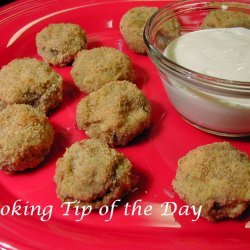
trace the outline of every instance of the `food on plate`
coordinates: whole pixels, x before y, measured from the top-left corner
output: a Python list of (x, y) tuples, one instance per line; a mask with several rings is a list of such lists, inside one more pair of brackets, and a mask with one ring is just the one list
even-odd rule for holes
[(40, 112), (29, 105), (21, 104), (15, 104), (9, 106), (0, 112), (0, 169), (5, 172), (11, 174), (20, 171), (38, 166), (45, 158), (49, 152), (53, 143), (54, 135), (54, 130), (44, 113)]
[(241, 10), (236, 8), (235, 12), (230, 10), (225, 11), (223, 10), (219, 10), (211, 11), (205, 18), (202, 23), (201, 28), (205, 29), (210, 28), (223, 28), (238, 27), (242, 27), (250, 29), (250, 15), (246, 13), (238, 11), (236, 10)]
[(73, 78), (75, 83), (81, 91), (88, 93), (95, 91), (103, 86), (107, 83), (111, 81), (122, 80), (134, 81), (135, 77), (134, 72), (131, 61), (128, 56), (123, 53), (115, 48), (105, 47), (100, 47), (89, 50), (84, 50), (78, 53), (77, 57), (73, 65), (73, 70), (72, 68), (71, 74)]
[(236, 149), (229, 142), (215, 142), (192, 150), (179, 160), (178, 165), (178, 169), (173, 184), (174, 189), (183, 200), (189, 204), (197, 207), (202, 206), (201, 215), (207, 219), (212, 221), (224, 218), (235, 218), (242, 214), (248, 207), (250, 203), (250, 159), (246, 154)]
[(39, 55), (47, 62), (53, 65), (60, 66), (64, 66), (72, 62), (77, 53), (81, 50), (86, 48), (87, 40), (86, 33), (79, 25), (70, 23), (55, 23), (51, 24), (38, 33), (36, 37), (36, 44)]
[(106, 141), (111, 146), (123, 146), (133, 139), (133, 138), (142, 133), (145, 129), (149, 127), (151, 119), (151, 105), (141, 90), (139, 90), (135, 84), (127, 81), (115, 81), (107, 84), (100, 89), (92, 93), (81, 100), (77, 107), (76, 116), (77, 124), (78, 128), (84, 130), (89, 137), (96, 138)]
[(24, 58), (20, 59), (15, 59), (6, 65), (1, 68), (0, 73), (0, 106), (1, 110), (9, 105), (14, 104), (28, 104), (40, 111), (48, 113), (60, 104), (62, 100), (62, 84), (63, 80), (61, 76), (51, 69), (48, 64), (39, 61), (35, 59), (29, 58)]
[[(126, 42), (131, 49), (138, 53), (146, 54), (146, 48), (143, 37), (143, 31), (147, 21), (158, 9), (157, 7), (150, 7), (143, 6), (137, 7), (131, 9), (124, 14), (121, 19), (120, 24), (120, 30)], [(180, 29), (180, 25), (177, 19), (173, 18), (172, 20), (163, 25), (161, 31), (164, 35), (173, 38), (178, 37)]]
[(80, 201), (79, 206), (91, 205), (93, 209), (98, 209), (104, 205), (111, 205), (116, 199), (120, 199), (130, 191), (132, 187), (132, 164), (123, 154), (119, 153), (113, 149), (109, 148), (107, 144), (97, 139), (86, 139), (70, 146), (66, 151), (62, 158), (58, 159), (56, 166), (56, 172), (54, 178), (57, 185), (57, 195), (63, 202), (72, 201)]
[(145, 25), (148, 20), (158, 9), (157, 7), (150, 7), (143, 6), (139, 7), (136, 7), (131, 9), (125, 13), (122, 17), (120, 21), (120, 30), (124, 39), (128, 45), (131, 49), (138, 53), (145, 54), (146, 54), (146, 47), (144, 43), (143, 36), (143, 32)]

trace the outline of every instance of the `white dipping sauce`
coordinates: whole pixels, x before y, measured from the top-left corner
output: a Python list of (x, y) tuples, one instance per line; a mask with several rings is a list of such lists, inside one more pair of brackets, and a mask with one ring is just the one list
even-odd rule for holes
[(176, 63), (191, 70), (207, 75), (230, 80), (250, 82), (250, 30), (243, 28), (217, 28), (215, 29), (206, 29), (188, 33), (179, 37), (170, 43), (166, 48), (164, 52), (165, 56)]
[[(218, 29), (209, 29), (192, 32), (184, 35), (176, 39), (169, 44), (164, 51), (164, 55), (176, 63), (194, 71), (204, 74), (229, 80), (233, 80), (246, 82), (250, 83), (250, 30), (243, 28), (220, 28)], [(225, 95), (216, 92), (212, 93), (208, 91), (203, 87), (199, 88), (199, 81), (185, 76), (179, 76), (170, 71), (166, 75), (162, 74), (160, 75), (169, 97), (176, 110), (185, 118), (202, 129), (213, 131), (217, 133), (234, 135), (237, 136), (250, 134), (250, 94), (231, 96), (227, 96), (227, 92), (225, 88)], [(194, 85), (192, 81), (196, 81)]]

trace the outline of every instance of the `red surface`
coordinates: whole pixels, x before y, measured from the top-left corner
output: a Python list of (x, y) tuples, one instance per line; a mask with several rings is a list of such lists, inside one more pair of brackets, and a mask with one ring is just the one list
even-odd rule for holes
[[(141, 199), (144, 205), (153, 203), (176, 202), (179, 208), (185, 205), (172, 190), (171, 183), (175, 175), (178, 159), (190, 150), (198, 146), (217, 141), (228, 140), (204, 133), (186, 123), (172, 107), (161, 83), (155, 67), (147, 56), (135, 54), (126, 45), (119, 31), (119, 22), (122, 14), (132, 7), (142, 5), (163, 7), (167, 1), (76, 1), (69, 0), (63, 1), (57, 0), (19, 1), (0, 8), (0, 29), (1, 35), (0, 46), (1, 66), (15, 58), (28, 56), (38, 58), (35, 45), (35, 34), (50, 23), (59, 22), (70, 22), (79, 24), (87, 31), (89, 48), (101, 46), (110, 46), (120, 49), (132, 59), (137, 77), (136, 84), (140, 87), (153, 105), (153, 121), (150, 130), (125, 147), (116, 150), (124, 153), (134, 164), (139, 180), (135, 191), (129, 195), (121, 206), (115, 210), (113, 218), (108, 222), (103, 221), (109, 217), (102, 217), (96, 212), (92, 213), (79, 222), (75, 221), (74, 209), (68, 217), (61, 215), (65, 212), (56, 196), (53, 178), (56, 160), (63, 155), (65, 148), (75, 142), (86, 138), (84, 133), (75, 129), (75, 113), (76, 105), (83, 96), (74, 85), (69, 74), (71, 67), (54, 69), (64, 77), (64, 100), (61, 106), (50, 116), (50, 120), (55, 127), (56, 135), (52, 151), (47, 159), (39, 168), (27, 172), (12, 176), (0, 173), (0, 208), (7, 204), (12, 205), (14, 201), (21, 199), (24, 204), (46, 206), (53, 206), (52, 218), (46, 222), (41, 222), (38, 216), (0, 216), (0, 246), (4, 249), (54, 249), (99, 248), (106, 249), (110, 248), (125, 249), (129, 247), (133, 249), (248, 249), (250, 241), (249, 234), (249, 229), (244, 229), (248, 219), (211, 223), (201, 218), (196, 222), (192, 222), (193, 216), (179, 216), (175, 214), (176, 221), (180, 224), (182, 228), (170, 228), (167, 217), (155, 216), (125, 216), (123, 205), (127, 202), (133, 204), (136, 200)], [(9, 40), (16, 31), (36, 19), (57, 11), (78, 6), (82, 7), (49, 17), (32, 26), (19, 37), (10, 47), (6, 47)], [(250, 153), (249, 138), (229, 140), (238, 148)]]

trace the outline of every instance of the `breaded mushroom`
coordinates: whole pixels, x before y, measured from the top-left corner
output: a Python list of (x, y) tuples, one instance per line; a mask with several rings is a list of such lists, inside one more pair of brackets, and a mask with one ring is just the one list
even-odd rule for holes
[(147, 21), (158, 9), (157, 7), (150, 7), (143, 6), (139, 7), (136, 7), (131, 9), (125, 13), (122, 17), (120, 21), (120, 30), (123, 37), (128, 46), (134, 51), (138, 53), (145, 54), (146, 54), (146, 48), (143, 37), (143, 31)]
[(250, 29), (250, 15), (246, 13), (240, 11), (240, 6), (238, 5), (236, 9), (234, 11), (232, 10), (226, 10), (228, 11), (223, 10), (219, 10), (211, 11), (205, 18), (202, 23), (201, 27), (202, 29), (213, 28), (222, 28), (241, 27)]
[(51, 24), (38, 33), (36, 37), (36, 44), (39, 55), (47, 62), (53, 65), (60, 66), (65, 66), (73, 61), (77, 53), (81, 50), (86, 48), (87, 43), (87, 39), (85, 31), (77, 24), (65, 23), (55, 23)]
[(107, 84), (97, 91), (92, 93), (81, 100), (77, 107), (76, 116), (77, 124), (78, 128), (84, 130), (89, 137), (96, 138), (106, 141), (111, 146), (123, 146), (133, 139), (133, 138), (142, 133), (145, 129), (149, 127), (151, 119), (151, 106), (149, 102), (142, 92), (142, 91), (138, 89), (136, 85), (127, 81), (115, 81)]
[(135, 77), (134, 72), (131, 61), (128, 56), (123, 53), (115, 48), (105, 47), (101, 47), (88, 50), (84, 50), (78, 53), (77, 57), (73, 65), (73, 70), (72, 68), (71, 74), (73, 78), (75, 83), (81, 91), (88, 93), (95, 91), (103, 86), (107, 83), (113, 81), (119, 80), (123, 80), (134, 81)]
[(16, 105), (11, 105), (4, 109), (0, 114), (0, 169), (5, 172), (10, 174), (27, 169), (33, 168), (39, 165), (45, 158), (49, 152), (53, 143), (54, 135), (54, 130), (44, 113), (40, 112), (29, 105), (21, 104), (14, 104)]
[(76, 143), (70, 146), (66, 151), (62, 158), (58, 159), (56, 166), (56, 172), (54, 178), (57, 185), (57, 195), (63, 202), (70, 201), (80, 201), (78, 205), (82, 206), (87, 205), (91, 205), (93, 209), (98, 209), (104, 205), (111, 205), (116, 199), (120, 199), (132, 189), (132, 164), (123, 154), (119, 153), (113, 149), (109, 148), (107, 144), (99, 140), (93, 139), (88, 139)]
[(43, 112), (48, 113), (60, 104), (62, 100), (62, 84), (63, 80), (61, 76), (51, 69), (48, 64), (31, 58), (24, 58), (20, 59), (15, 59), (6, 65), (1, 68), (0, 73), (0, 110), (2, 110), (9, 105), (14, 104), (28, 104), (32, 106), (38, 110)]
[(250, 159), (246, 154), (236, 149), (229, 142), (218, 142), (199, 147), (191, 151), (179, 160), (177, 173), (173, 183), (173, 187), (180, 197), (189, 204), (197, 207), (202, 206), (201, 215), (207, 219), (212, 221), (224, 218), (234, 218), (240, 215), (246, 210), (250, 203)]
[[(143, 35), (144, 28), (148, 20), (158, 9), (157, 7), (150, 7), (143, 6), (137, 7), (131, 9), (124, 14), (121, 19), (120, 24), (120, 30), (123, 37), (128, 46), (134, 51), (142, 54), (146, 54), (146, 46), (144, 42)], [(162, 25), (161, 31), (164, 35), (173, 39), (179, 36), (180, 29), (180, 25), (177, 19), (175, 17)]]

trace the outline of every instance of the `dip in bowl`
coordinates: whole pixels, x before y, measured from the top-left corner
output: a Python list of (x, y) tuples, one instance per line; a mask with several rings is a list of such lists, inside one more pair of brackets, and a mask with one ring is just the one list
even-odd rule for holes
[[(147, 53), (157, 68), (169, 98), (171, 102), (179, 114), (189, 123), (198, 128), (207, 132), (219, 135), (233, 137), (246, 136), (250, 135), (250, 39), (250, 6), (249, 1), (236, 1), (232, 3), (220, 1), (201, 1), (192, 0), (188, 1), (179, 1), (169, 5), (159, 10), (151, 17), (146, 26), (144, 32), (144, 38), (147, 48)], [(164, 25), (174, 19), (178, 19), (181, 25), (181, 33), (179, 38), (173, 38), (164, 29)]]

